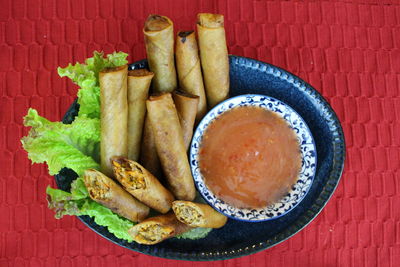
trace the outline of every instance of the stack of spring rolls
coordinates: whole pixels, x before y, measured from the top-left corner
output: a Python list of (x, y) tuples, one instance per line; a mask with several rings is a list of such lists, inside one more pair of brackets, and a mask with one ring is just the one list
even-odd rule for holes
[[(90, 196), (95, 201), (109, 208), (114, 212), (134, 222), (139, 222), (128, 231), (136, 242), (143, 244), (155, 244), (196, 227), (221, 228), (228, 219), (207, 205), (193, 202), (196, 193), (187, 154), (191, 140), (194, 126), (205, 114), (207, 110), (227, 98), (229, 91), (229, 65), (224, 26), (223, 15), (203, 13), (198, 15), (197, 27), (198, 43), (194, 31), (178, 31), (175, 44), (173, 24), (168, 17), (151, 14), (146, 21), (143, 29), (145, 41), (149, 70), (142, 69), (130, 70), (125, 66), (103, 69), (99, 76), (101, 92), (101, 172), (93, 169), (85, 170), (84, 181)], [(150, 208), (161, 214), (147, 219)]]

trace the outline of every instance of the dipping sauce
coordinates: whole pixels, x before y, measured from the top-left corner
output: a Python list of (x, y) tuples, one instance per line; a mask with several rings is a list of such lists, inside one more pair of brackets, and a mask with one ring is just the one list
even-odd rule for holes
[(301, 163), (301, 157), (298, 140), (294, 132), (289, 126), (286, 121), (273, 112), (257, 107), (250, 107), (237, 107), (224, 113), (207, 127), (205, 132), (200, 150), (199, 163), (201, 172), (209, 189), (220, 198), (233, 206), (241, 208), (260, 208), (278, 201), (288, 192), (297, 179), (300, 171)]

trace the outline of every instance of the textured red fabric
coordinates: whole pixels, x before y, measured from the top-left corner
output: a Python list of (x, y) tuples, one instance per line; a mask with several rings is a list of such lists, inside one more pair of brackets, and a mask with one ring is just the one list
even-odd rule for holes
[[(289, 1), (203, 0), (199, 1), (183, 0), (110, 1), (100, 0), (0, 0), (0, 266), (152, 266), (159, 264), (166, 266), (289, 266), (400, 266), (400, 157), (399, 153), (400, 113), (400, 6), (398, 1), (379, 0), (329, 1)], [(145, 58), (142, 29), (144, 19), (151, 13), (167, 15), (175, 22), (176, 29), (192, 29), (198, 12), (216, 12), (225, 14), (228, 44), (230, 53), (262, 60), (282, 67), (311, 83), (332, 105), (343, 125), (347, 144), (347, 159), (343, 176), (336, 192), (324, 210), (309, 226), (289, 240), (270, 249), (251, 256), (222, 262), (206, 263), (179, 262), (147, 256), (124, 249), (98, 236), (72, 216), (57, 220), (46, 206), (45, 189), (48, 184), (54, 185), (54, 179), (48, 175), (45, 165), (31, 165), (18, 140), (28, 132), (22, 126), (22, 118), (30, 105), (51, 120), (59, 120), (75, 97), (77, 88), (65, 79), (60, 79), (56, 72), (57, 66), (64, 66), (71, 62), (82, 61), (96, 49), (110, 52), (117, 50), (128, 52), (130, 61)]]

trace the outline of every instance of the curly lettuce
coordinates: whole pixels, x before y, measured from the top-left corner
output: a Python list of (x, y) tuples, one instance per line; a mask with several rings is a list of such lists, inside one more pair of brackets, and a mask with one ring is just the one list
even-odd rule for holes
[(55, 217), (58, 219), (65, 215), (72, 215), (79, 216), (86, 215), (92, 217), (97, 224), (103, 226), (107, 227), (108, 231), (115, 235), (115, 236), (131, 243), (132, 239), (128, 233), (128, 231), (135, 223), (132, 222), (114, 213), (109, 209), (97, 203), (90, 199), (82, 178), (78, 178), (71, 183), (71, 193), (49, 187), (46, 190), (49, 208), (55, 211)]
[(93, 218), (95, 222), (99, 225), (107, 227), (108, 231), (113, 234), (118, 238), (131, 242), (133, 241), (132, 237), (128, 234), (128, 230), (136, 224), (129, 220), (122, 217), (114, 213), (109, 209), (93, 201), (86, 201), (81, 209), (81, 215), (87, 215)]
[(100, 133), (100, 124), (99, 119), (94, 119), (84, 116), (78, 117), (70, 124), (64, 124), (60, 122), (52, 122), (40, 116), (35, 109), (29, 109), (27, 114), (24, 118), (24, 125), (31, 128), (28, 135), (22, 138), (21, 142), (24, 149), (28, 152), (28, 156), (32, 163), (47, 163), (50, 175), (56, 175), (62, 168), (66, 167), (75, 171), (78, 175), (82, 175), (84, 171), (89, 168), (94, 168), (98, 170)]
[(190, 239), (194, 240), (203, 238), (207, 236), (212, 230), (212, 228), (205, 228), (197, 227), (199, 228), (194, 228), (189, 231), (177, 236), (176, 237), (176, 238), (181, 239)]
[(128, 63), (126, 57), (127, 59), (128, 54), (121, 52), (116, 52), (109, 54), (104, 58), (103, 53), (95, 51), (93, 57), (86, 59), (85, 64), (77, 63), (74, 65), (70, 64), (64, 68), (58, 67), (58, 74), (62, 77), (68, 77), (81, 88), (77, 93), (78, 97), (78, 103), (80, 106), (78, 116), (85, 115), (90, 118), (100, 118), (100, 95), (99, 78), (98, 80), (99, 73), (102, 69), (110, 67), (116, 67), (124, 65)]

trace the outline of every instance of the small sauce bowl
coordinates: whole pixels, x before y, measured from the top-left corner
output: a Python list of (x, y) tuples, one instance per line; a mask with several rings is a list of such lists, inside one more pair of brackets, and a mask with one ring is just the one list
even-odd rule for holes
[[(260, 222), (275, 219), (285, 215), (295, 208), (305, 197), (312, 185), (316, 171), (317, 161), (317, 153), (316, 148), (312, 134), (304, 120), (296, 111), (286, 104), (279, 100), (268, 96), (253, 94), (247, 94), (234, 97), (226, 100), (219, 104), (209, 111), (199, 124), (194, 133), (190, 149), (189, 159), (194, 182), (198, 190), (207, 203), (219, 212), (233, 219), (238, 220), (252, 222)], [(299, 175), (296, 181), (287, 194), (278, 201), (262, 208), (242, 208), (233, 206), (215, 195), (207, 186), (199, 164), (200, 156), (199, 154), (204, 134), (210, 124), (227, 111), (237, 107), (244, 107), (246, 106), (257, 107), (271, 111), (285, 120), (294, 131), (299, 143), (302, 162)]]

